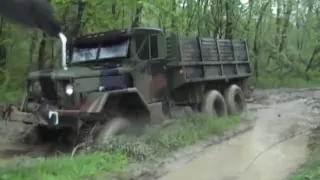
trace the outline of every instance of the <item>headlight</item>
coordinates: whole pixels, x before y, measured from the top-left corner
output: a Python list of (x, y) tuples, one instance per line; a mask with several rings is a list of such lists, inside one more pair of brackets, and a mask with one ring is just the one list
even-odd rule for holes
[(67, 84), (69, 85), (66, 85), (65, 92), (67, 95), (72, 95), (74, 91), (73, 86), (71, 84)]

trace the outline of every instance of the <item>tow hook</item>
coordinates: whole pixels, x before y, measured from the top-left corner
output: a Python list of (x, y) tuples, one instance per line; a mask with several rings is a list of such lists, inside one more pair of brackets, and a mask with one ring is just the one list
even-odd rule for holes
[(57, 111), (49, 111), (48, 114), (48, 122), (51, 124), (55, 125), (55, 126), (59, 124), (59, 116)]

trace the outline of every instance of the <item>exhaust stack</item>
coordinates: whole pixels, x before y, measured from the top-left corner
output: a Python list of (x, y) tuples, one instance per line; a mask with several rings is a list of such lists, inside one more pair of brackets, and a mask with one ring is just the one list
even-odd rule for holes
[(59, 35), (62, 45), (62, 54), (61, 65), (64, 70), (65, 70), (69, 69), (67, 67), (67, 55), (66, 57), (67, 53), (67, 40), (66, 36), (62, 33), (60, 31)]

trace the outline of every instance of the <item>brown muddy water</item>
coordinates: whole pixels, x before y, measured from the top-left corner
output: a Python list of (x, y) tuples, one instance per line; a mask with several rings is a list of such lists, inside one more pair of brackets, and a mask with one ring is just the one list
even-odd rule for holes
[(212, 146), (206, 149), (198, 157), (184, 165), (178, 165), (170, 170), (170, 172), (158, 180), (281, 180), (285, 179), (301, 165), (305, 160), (308, 154), (308, 150), (307, 146), (309, 129), (314, 127), (318, 120), (316, 117), (319, 114), (311, 109), (309, 101), (310, 98), (320, 96), (320, 91), (312, 91), (293, 92), (271, 91), (258, 92), (260, 99), (258, 103), (248, 104), (249, 114), (257, 117), (255, 127), (250, 131), (220, 144)]

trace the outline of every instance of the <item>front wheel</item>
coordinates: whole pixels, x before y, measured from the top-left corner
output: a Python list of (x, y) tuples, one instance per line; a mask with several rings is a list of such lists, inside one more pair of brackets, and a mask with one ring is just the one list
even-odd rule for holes
[(96, 144), (102, 144), (106, 143), (106, 141), (122, 132), (130, 126), (130, 121), (122, 117), (117, 117), (112, 119), (102, 126), (101, 130), (98, 132), (94, 140)]
[(21, 139), (24, 143), (33, 145), (37, 145), (41, 143), (42, 141), (40, 131), (40, 127), (38, 126), (34, 126), (27, 130), (27, 131), (24, 137)]

